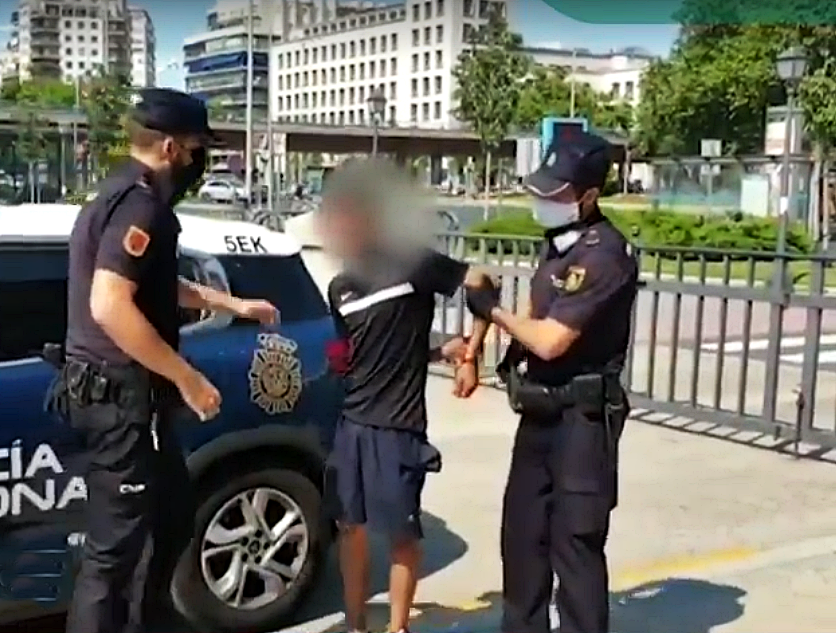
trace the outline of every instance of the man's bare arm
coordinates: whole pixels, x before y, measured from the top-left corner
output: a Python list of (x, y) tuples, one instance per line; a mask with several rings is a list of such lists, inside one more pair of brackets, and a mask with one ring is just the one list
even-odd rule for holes
[(241, 300), (227, 293), (180, 278), (178, 290), (178, 303), (183, 308), (199, 310), (222, 311), (237, 314), (240, 310)]
[(103, 269), (95, 269), (92, 281), (90, 300), (90, 306), (92, 317), (119, 348), (129, 356), (148, 369), (178, 384), (193, 370), (183, 358), (169, 345), (164, 341), (135, 304), (134, 297), (137, 287), (135, 283), (114, 272)]
[[(470, 337), (467, 342), (467, 346), (464, 359), (467, 362), (474, 362), (483, 351), (484, 343), (491, 323), (479, 317), (474, 317), (473, 329)], [(485, 284), (489, 284), (493, 285), (493, 280), (483, 271), (477, 268), (471, 267), (468, 271), (465, 278), (464, 286), (479, 287)]]

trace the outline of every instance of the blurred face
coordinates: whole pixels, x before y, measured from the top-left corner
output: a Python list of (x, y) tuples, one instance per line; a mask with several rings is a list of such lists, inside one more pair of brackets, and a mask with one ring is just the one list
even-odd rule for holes
[(344, 260), (351, 260), (359, 258), (375, 244), (377, 237), (376, 227), (372, 221), (372, 214), (361, 208), (357, 202), (346, 197), (325, 198), (316, 217), (317, 230), (323, 242), (323, 247), (328, 254)]

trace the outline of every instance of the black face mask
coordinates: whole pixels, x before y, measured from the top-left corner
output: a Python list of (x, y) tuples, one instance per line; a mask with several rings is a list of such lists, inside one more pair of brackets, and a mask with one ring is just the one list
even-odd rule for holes
[(170, 172), (171, 202), (172, 206), (177, 204), (194, 184), (198, 182), (204, 173), (206, 168), (207, 153), (205, 148), (202, 147), (191, 150), (191, 163), (187, 165), (173, 165)]

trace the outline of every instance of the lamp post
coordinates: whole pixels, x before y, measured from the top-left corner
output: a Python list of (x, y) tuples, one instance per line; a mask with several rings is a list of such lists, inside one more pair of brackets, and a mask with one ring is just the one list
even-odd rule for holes
[[(789, 224), (790, 190), (790, 160), (795, 100), (796, 91), (804, 75), (807, 64), (806, 52), (801, 47), (792, 47), (777, 57), (776, 70), (779, 77), (786, 85), (787, 98), (785, 132), (780, 189), (779, 222), (777, 246), (775, 255), (772, 288), (773, 300), (770, 307), (767, 367), (777, 368), (780, 363), (781, 340), (783, 333), (783, 315), (792, 283), (788, 277), (787, 240)], [(777, 404), (778, 372), (776, 368), (766, 372), (762, 413), (765, 419), (774, 420)]]
[(787, 92), (787, 99), (785, 119), (784, 144), (781, 172), (779, 214), (779, 237), (778, 242), (779, 252), (784, 253), (786, 246), (790, 207), (790, 156), (792, 152), (792, 141), (794, 130), (795, 98), (798, 87), (805, 74), (807, 63), (806, 51), (799, 47), (792, 47), (777, 57), (776, 68), (779, 78), (785, 83)]
[(383, 116), (385, 111), (387, 100), (382, 90), (379, 88), (374, 90), (367, 100), (370, 113), (372, 117), (373, 131), (372, 156), (376, 156), (378, 152), (379, 128)]

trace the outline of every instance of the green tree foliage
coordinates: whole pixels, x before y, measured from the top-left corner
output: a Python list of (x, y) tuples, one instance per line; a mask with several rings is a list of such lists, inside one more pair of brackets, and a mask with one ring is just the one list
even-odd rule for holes
[(81, 87), (82, 109), (87, 117), (89, 150), (99, 172), (105, 172), (112, 163), (127, 154), (127, 141), (123, 125), (123, 119), (130, 106), (131, 89), (127, 77), (120, 74), (108, 74), (104, 72), (99, 72), (85, 79)]
[[(521, 91), (516, 123), (520, 128), (528, 130), (535, 129), (544, 117), (552, 116), (561, 117), (568, 117), (572, 111), (572, 87), (565, 69), (555, 66), (533, 66), (521, 85)], [(592, 119), (597, 109), (600, 96), (586, 84), (582, 82), (576, 82), (574, 88), (574, 112), (576, 116)]]
[(834, 68), (828, 61), (836, 56), (836, 4), (802, 0), (685, 0), (677, 17), (682, 26), (681, 35), (669, 59), (651, 64), (642, 80), (642, 99), (637, 115), (639, 145), (647, 152), (659, 154), (693, 154), (698, 152), (700, 138), (714, 138), (722, 140), (729, 153), (757, 153), (762, 151), (766, 111), (769, 106), (786, 102), (785, 90), (774, 69), (777, 56), (790, 45), (802, 45), (810, 54), (810, 74), (801, 87), (802, 106), (806, 114), (809, 129), (820, 144), (832, 147), (834, 138), (833, 120), (836, 116), (836, 86)]
[(460, 55), (453, 72), (457, 87), (454, 96), (458, 104), (456, 114), (460, 120), (467, 122), (478, 136), (485, 155), (495, 149), (506, 137), (512, 125), (516, 123), (522, 86), (521, 81), (527, 75), (530, 65), (530, 59), (520, 51), (522, 40), (520, 36), (509, 31), (507, 21), (496, 11), (485, 27), (475, 32), (469, 47)]

